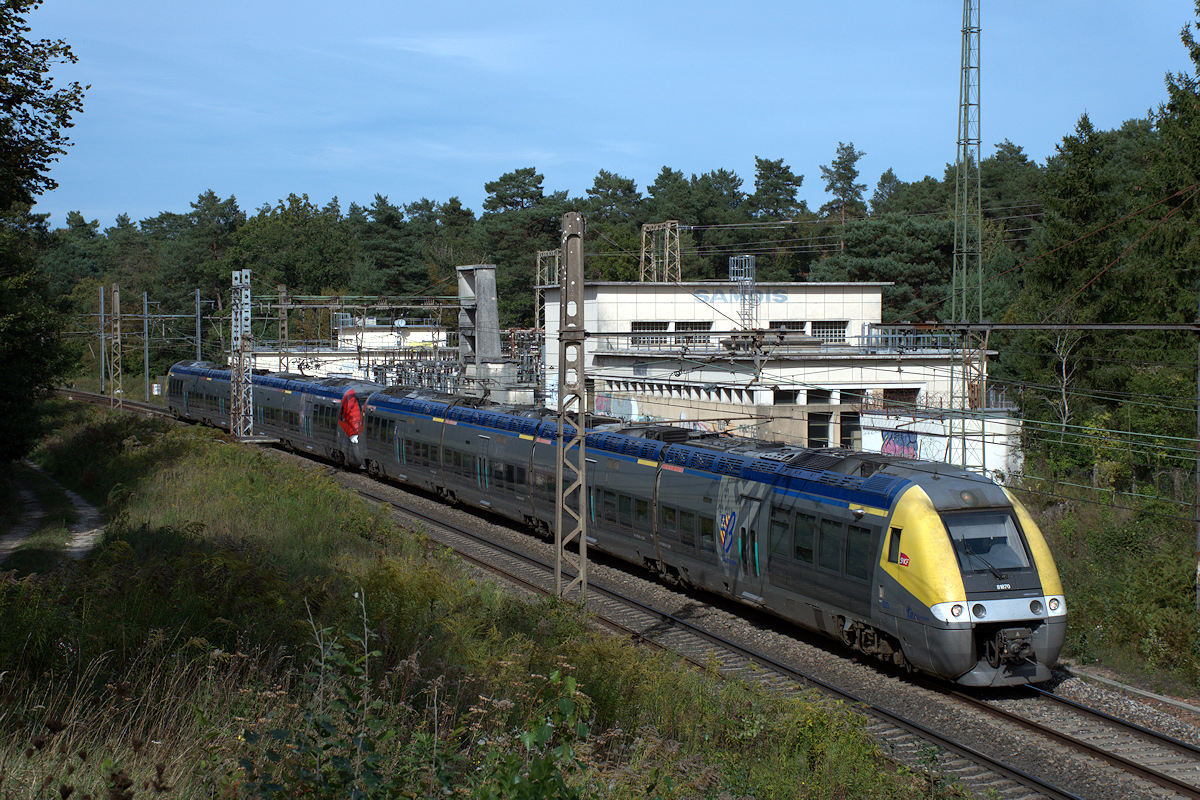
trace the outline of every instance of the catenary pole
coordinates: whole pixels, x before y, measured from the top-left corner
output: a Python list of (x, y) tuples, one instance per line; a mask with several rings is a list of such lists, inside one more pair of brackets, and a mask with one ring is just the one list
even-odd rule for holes
[(149, 358), (149, 314), (148, 293), (143, 291), (143, 346), (144, 366), (145, 388), (145, 400), (148, 404), (150, 400), (150, 381)]

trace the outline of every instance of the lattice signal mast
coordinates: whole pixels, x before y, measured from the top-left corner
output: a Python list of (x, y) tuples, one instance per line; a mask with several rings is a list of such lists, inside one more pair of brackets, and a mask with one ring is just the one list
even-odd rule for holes
[(231, 376), (230, 431), (238, 440), (249, 439), (253, 433), (253, 394), (252, 373), (251, 286), (249, 269), (232, 271), (231, 336)]
[(121, 328), (120, 293), (119, 284), (115, 283), (112, 286), (111, 302), (112, 306), (110, 318), (111, 328), (109, 339), (110, 349), (109, 363), (110, 383), (110, 406), (119, 408), (123, 406), (123, 377)]
[[(558, 503), (555, 528), (555, 578), (556, 594), (565, 599), (577, 588), (579, 604), (586, 605), (587, 577), (586, 419), (587, 405), (584, 345), (585, 341), (583, 246), (584, 225), (582, 216), (574, 211), (563, 215), (562, 226), (559, 343), (558, 410), (557, 434), (559, 455), (556, 476)], [(577, 558), (565, 549), (574, 541), (578, 547)], [(575, 578), (567, 578), (564, 567), (575, 569)], [(568, 425), (574, 432), (566, 434)]]

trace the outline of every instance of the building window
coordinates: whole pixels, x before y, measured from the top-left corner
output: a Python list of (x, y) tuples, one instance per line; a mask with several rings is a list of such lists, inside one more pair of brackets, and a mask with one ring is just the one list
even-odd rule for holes
[(846, 331), (848, 323), (845, 321), (814, 321), (812, 324), (812, 335), (816, 338), (828, 343), (846, 343)]
[[(685, 334), (695, 332), (707, 332), (711, 330), (712, 323), (708, 321), (676, 321), (675, 326), (676, 334)], [(706, 335), (676, 335), (675, 340), (676, 345), (691, 346), (708, 346), (711, 342), (710, 337)]]
[(813, 448), (829, 446), (829, 434), (831, 414), (825, 413), (819, 414), (809, 414), (808, 421), (808, 439), (807, 446)]
[(797, 403), (799, 396), (799, 390), (792, 390), (776, 389), (774, 392), (774, 405), (793, 405)]
[(885, 407), (895, 407), (911, 408), (915, 406), (917, 402), (919, 392), (919, 388), (884, 388), (882, 391), (882, 399)]
[[(657, 336), (631, 336), (631, 344), (633, 348), (646, 348), (657, 349), (668, 344), (669, 337), (662, 335)], [(670, 323), (657, 321), (633, 321), (630, 326), (633, 333), (652, 333), (667, 332)]]
[(786, 330), (803, 332), (805, 329), (805, 321), (783, 320), (778, 321), (771, 321), (769, 324), (769, 329), (774, 330)]

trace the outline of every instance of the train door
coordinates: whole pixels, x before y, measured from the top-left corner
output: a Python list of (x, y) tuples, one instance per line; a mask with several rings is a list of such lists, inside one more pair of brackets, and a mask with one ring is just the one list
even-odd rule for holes
[(763, 499), (769, 492), (770, 486), (761, 482), (727, 478), (722, 480), (718, 496), (718, 556), (721, 560), (725, 586), (733, 596), (755, 603), (762, 603), (768, 550), (766, 518), (761, 515)]
[(477, 436), (479, 441), (475, 463), (474, 481), (482, 497), (481, 504), (487, 507), (491, 507), (490, 493), (491, 489), (492, 436), (481, 434)]

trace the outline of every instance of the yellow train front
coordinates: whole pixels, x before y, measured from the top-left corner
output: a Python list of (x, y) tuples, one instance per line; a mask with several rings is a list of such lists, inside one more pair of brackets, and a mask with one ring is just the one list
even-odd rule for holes
[(944, 464), (895, 462), (886, 471), (912, 482), (897, 498), (891, 510), (876, 572), (873, 626), (896, 638), (905, 659), (915, 667), (972, 686), (1002, 686), (1046, 680), (1061, 650), (1066, 630), (1066, 604), (1057, 570), (1043, 536), (1024, 507), (1006, 489)]

